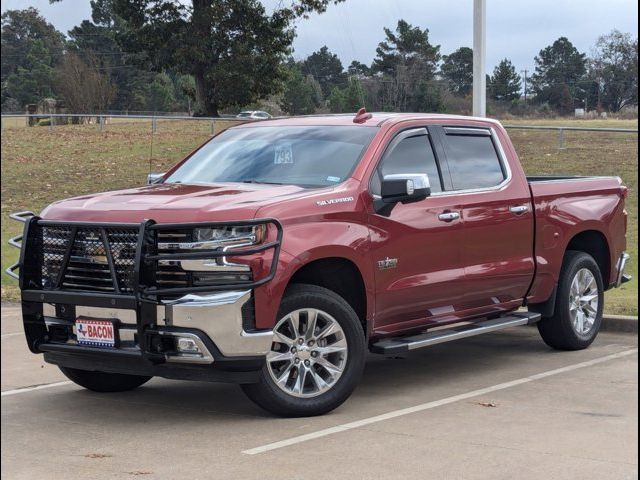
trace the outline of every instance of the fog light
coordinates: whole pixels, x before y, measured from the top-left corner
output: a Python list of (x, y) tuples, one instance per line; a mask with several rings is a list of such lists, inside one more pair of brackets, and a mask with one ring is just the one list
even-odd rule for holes
[(196, 341), (190, 338), (178, 338), (177, 343), (177, 351), (183, 353), (201, 353)]

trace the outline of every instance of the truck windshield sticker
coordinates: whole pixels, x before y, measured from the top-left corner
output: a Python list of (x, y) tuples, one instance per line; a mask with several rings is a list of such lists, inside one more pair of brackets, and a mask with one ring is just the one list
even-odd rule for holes
[(274, 164), (294, 164), (293, 157), (292, 147), (291, 143), (280, 143), (275, 146)]
[(327, 181), (337, 183), (335, 182), (340, 182), (340, 177), (334, 176), (328, 176), (327, 179)]
[(354, 201), (354, 197), (344, 197), (342, 198), (332, 199), (317, 201), (317, 205), (322, 206), (340, 203), (344, 203)]

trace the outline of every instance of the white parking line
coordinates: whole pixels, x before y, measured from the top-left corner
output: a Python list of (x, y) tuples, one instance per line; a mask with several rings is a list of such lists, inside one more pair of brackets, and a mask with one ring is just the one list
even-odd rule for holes
[(25, 393), (32, 392), (32, 391), (45, 389), (67, 385), (74, 383), (70, 381), (62, 381), (48, 384), (37, 385), (33, 386), (14, 389), (12, 390), (2, 391), (0, 395), (1, 397), (7, 396)]
[(24, 333), (22, 332), (14, 332), (16, 333), (12, 333), (2, 334), (1, 337), (2, 339), (11, 337), (15, 336), (24, 335)]
[(255, 455), (290, 446), (307, 441), (350, 430), (406, 415), (435, 408), (441, 406), (513, 387), (560, 374), (631, 355), (638, 352), (637, 347), (628, 350), (560, 368), (525, 377), (511, 381), (430, 402), (398, 410), (352, 422), (332, 427), (246, 450), (241, 453)]

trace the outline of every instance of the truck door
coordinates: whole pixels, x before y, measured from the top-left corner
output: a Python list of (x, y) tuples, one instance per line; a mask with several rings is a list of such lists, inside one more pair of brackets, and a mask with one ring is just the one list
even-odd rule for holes
[(449, 181), (448, 174), (443, 174), (438, 162), (438, 156), (426, 128), (413, 128), (398, 133), (389, 143), (371, 179), (369, 189), (374, 198), (380, 195), (381, 180), (384, 175), (404, 173), (426, 173), (429, 177), (433, 195), (419, 202), (396, 205), (389, 215), (372, 212), (369, 220), (371, 231), (371, 260), (375, 271), (376, 309), (374, 329), (379, 331), (394, 332), (435, 323), (444, 318), (451, 320), (464, 296), (464, 268), (460, 256), (460, 247), (464, 236), (458, 197), (437, 196)]
[(528, 186), (521, 176), (513, 174), (501, 145), (493, 130), (487, 128), (446, 127), (437, 129), (436, 134), (443, 143), (447, 166), (451, 176), (452, 188), (448, 193), (462, 205), (463, 231), (461, 246), (461, 259), (465, 269), (465, 309), (500, 310), (521, 302), (529, 287), (534, 271), (533, 247), (534, 229), (533, 207)]

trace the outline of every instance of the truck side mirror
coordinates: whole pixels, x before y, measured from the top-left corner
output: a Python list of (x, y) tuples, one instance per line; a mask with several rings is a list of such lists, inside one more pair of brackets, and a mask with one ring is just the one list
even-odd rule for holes
[(430, 182), (427, 174), (394, 174), (384, 176), (381, 185), (381, 195), (383, 203), (407, 203), (419, 201), (424, 199), (431, 195)]
[(147, 184), (149, 185), (153, 184), (160, 183), (163, 178), (165, 174), (166, 173), (149, 173), (147, 177)]

